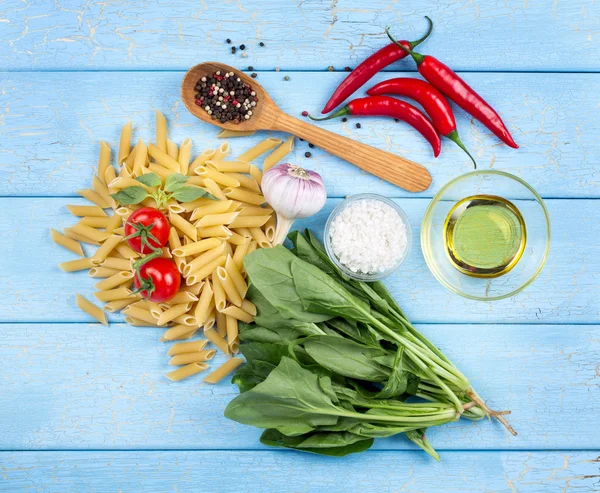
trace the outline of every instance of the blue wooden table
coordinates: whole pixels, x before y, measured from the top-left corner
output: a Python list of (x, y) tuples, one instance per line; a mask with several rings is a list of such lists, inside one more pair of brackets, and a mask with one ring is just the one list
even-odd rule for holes
[[(600, 8), (594, 0), (369, 0), (297, 0), (145, 1), (3, 1), (0, 5), (0, 275), (0, 492), (146, 492), (185, 491), (304, 492), (585, 492), (600, 491)], [(128, 118), (134, 122), (134, 136), (151, 137), (154, 109), (164, 111), (176, 143), (189, 136), (194, 140), (194, 152), (215, 144), (217, 131), (190, 117), (179, 98), (179, 86), (185, 70), (199, 61), (218, 60), (242, 68), (253, 65), (259, 80), (284, 110), (297, 115), (303, 110), (317, 111), (344, 75), (343, 67), (352, 66), (386, 43), (385, 25), (409, 40), (421, 36), (426, 13), (435, 21), (434, 36), (422, 47), (459, 71), (500, 113), (521, 147), (517, 152), (501, 145), (484, 127), (457, 111), (460, 134), (483, 168), (503, 169), (524, 178), (543, 195), (552, 218), (553, 240), (549, 261), (538, 280), (517, 297), (494, 303), (470, 302), (443, 289), (428, 271), (418, 246), (420, 222), (432, 195), (450, 179), (471, 169), (468, 157), (446, 140), (441, 158), (434, 160), (426, 143), (404, 124), (376, 118), (362, 121), (362, 129), (336, 120), (322, 124), (328, 129), (420, 162), (430, 169), (434, 182), (427, 192), (410, 195), (314, 148), (311, 160), (304, 159), (306, 143), (298, 144), (291, 160), (323, 174), (330, 198), (322, 213), (301, 225), (321, 229), (329, 212), (345, 195), (370, 191), (396, 198), (411, 219), (415, 245), (406, 264), (387, 284), (418, 327), (449, 355), (493, 406), (512, 409), (511, 423), (520, 434), (513, 438), (497, 422), (461, 422), (432, 431), (429, 437), (443, 459), (438, 464), (400, 437), (378, 441), (372, 451), (340, 460), (267, 449), (258, 443), (259, 431), (225, 420), (222, 409), (238, 390), (226, 382), (208, 387), (195, 378), (174, 385), (164, 377), (168, 361), (154, 329), (129, 327), (117, 315), (108, 328), (93, 324), (75, 307), (74, 290), (91, 295), (93, 284), (85, 272), (67, 276), (56, 267), (70, 255), (50, 243), (49, 229), (73, 223), (64, 205), (81, 202), (74, 191), (88, 187), (101, 138), (116, 144), (120, 127)], [(407, 59), (377, 77), (376, 81), (415, 69)], [(241, 153), (261, 137), (231, 139), (234, 152)], [(247, 45), (246, 56), (231, 53), (225, 38)]]

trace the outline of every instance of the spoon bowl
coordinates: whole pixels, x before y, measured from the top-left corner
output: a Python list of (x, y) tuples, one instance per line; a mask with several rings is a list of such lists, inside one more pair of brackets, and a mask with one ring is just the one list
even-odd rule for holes
[[(195, 116), (203, 121), (227, 130), (244, 131), (269, 130), (287, 132), (303, 139), (326, 151), (343, 159), (393, 184), (412, 192), (419, 192), (427, 189), (431, 183), (431, 175), (423, 166), (398, 156), (352, 140), (290, 116), (281, 110), (257, 81), (246, 74), (228, 65), (215, 62), (205, 62), (192, 67), (185, 75), (181, 88), (182, 100), (189, 111)], [(219, 120), (214, 119), (201, 107), (195, 104), (196, 84), (201, 78), (217, 72), (232, 72), (255, 91), (258, 98), (257, 104), (253, 109), (251, 118), (238, 123), (228, 122), (223, 123)]]

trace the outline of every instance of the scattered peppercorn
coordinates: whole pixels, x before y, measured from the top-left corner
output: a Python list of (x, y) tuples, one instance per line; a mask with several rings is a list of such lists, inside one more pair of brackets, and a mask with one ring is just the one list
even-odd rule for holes
[(265, 46), (264, 42), (260, 42), (259, 45), (259, 46), (264, 47)]
[(310, 152), (306, 152), (305, 155), (306, 158), (310, 158), (311, 157), (311, 153)]
[(361, 128), (361, 124), (360, 123), (356, 123), (356, 128)]
[(308, 112), (306, 111), (302, 111), (302, 116), (306, 117), (308, 116)]
[(328, 68), (328, 71), (334, 71), (334, 67), (330, 65)]
[(248, 71), (253, 71), (253, 69), (254, 71), (253, 66), (248, 66), (248, 70), (247, 68)]
[(251, 86), (243, 82), (240, 77), (233, 72), (225, 72), (217, 71), (198, 80), (195, 86), (195, 104), (204, 109), (213, 120), (217, 120), (223, 123), (231, 121), (236, 124), (245, 120), (249, 120), (258, 101), (256, 93)]
[(399, 122), (399, 119), (395, 118), (394, 119), (395, 122)]
[(227, 44), (231, 44), (231, 39), (227, 38), (226, 41)]
[(246, 48), (244, 44), (241, 44), (239, 47), (240, 50), (245, 50), (245, 48)]
[(346, 122), (349, 120), (345, 117), (343, 117), (342, 120), (342, 122)]
[(252, 78), (256, 78), (257, 77), (257, 73), (253, 72), (251, 75)]
[(243, 54), (242, 52), (242, 57), (245, 58), (247, 57), (247, 53), (245, 51)]
[(231, 53), (234, 54), (236, 53), (237, 49), (234, 45), (232, 48), (231, 46)]
[(307, 145), (311, 148), (314, 148), (315, 147), (314, 144), (310, 143)]
[(299, 139), (300, 141), (304, 141), (304, 139), (300, 138)]
[(276, 72), (279, 72), (280, 70), (279, 66), (278, 68), (277, 66), (275, 69)]
[(352, 71), (351, 67), (347, 66), (343, 69), (347, 72), (351, 72)]
[(290, 79), (290, 77), (286, 75), (284, 78), (285, 81), (289, 81)]

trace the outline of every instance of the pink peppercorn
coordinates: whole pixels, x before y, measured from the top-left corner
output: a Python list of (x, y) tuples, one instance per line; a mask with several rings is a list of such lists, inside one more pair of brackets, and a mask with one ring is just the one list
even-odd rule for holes
[(306, 117), (308, 116), (308, 112), (306, 111), (304, 111), (300, 114), (302, 114), (302, 116)]

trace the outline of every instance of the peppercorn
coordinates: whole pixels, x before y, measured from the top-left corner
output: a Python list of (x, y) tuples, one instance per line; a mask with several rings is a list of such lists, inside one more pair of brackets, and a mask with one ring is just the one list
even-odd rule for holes
[(307, 145), (311, 148), (314, 148), (315, 147), (314, 144), (310, 143)]
[(254, 71), (253, 66), (248, 66), (248, 70), (247, 68), (248, 71), (253, 71), (253, 69)]
[(394, 119), (395, 122), (399, 122), (399, 119), (395, 118)]
[(284, 78), (285, 81), (289, 81), (290, 79), (290, 77), (286, 75)]
[(356, 128), (361, 128), (361, 124), (360, 123), (356, 123)]
[(227, 38), (226, 41), (227, 44), (231, 44), (231, 39)]
[(306, 117), (308, 116), (308, 112), (306, 111), (304, 111), (300, 114), (302, 114), (302, 116)]
[(305, 155), (306, 158), (310, 158), (311, 157), (311, 153), (310, 152), (306, 152)]
[(342, 122), (347, 122), (348, 120), (348, 118), (344, 117), (342, 118)]
[(279, 67), (275, 67), (275, 71), (278, 72), (280, 71), (280, 68)]
[(262, 41), (261, 43), (260, 41), (259, 46), (264, 47), (265, 45)]
[(330, 65), (328, 68), (328, 71), (334, 71), (334, 67)]
[(257, 76), (257, 75), (254, 71), (251, 75), (252, 78), (256, 78)]
[(352, 71), (351, 67), (347, 66), (343, 69), (347, 72), (351, 72)]
[(231, 53), (234, 54), (236, 53), (237, 49), (234, 45), (232, 48), (231, 46)]
[(245, 48), (246, 48), (244, 44), (241, 44), (239, 47), (240, 50), (245, 50)]

